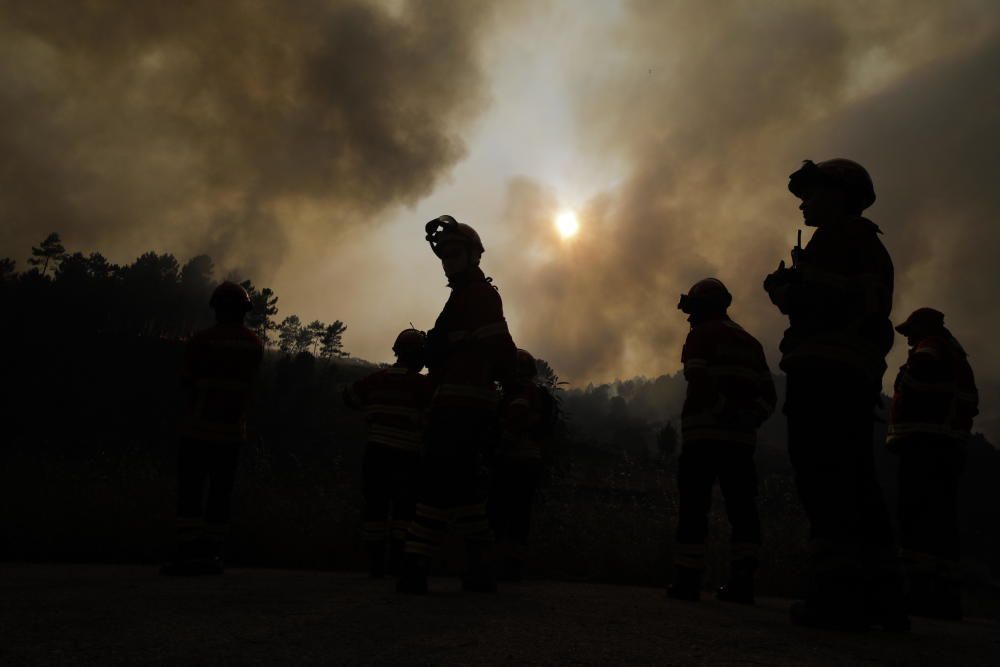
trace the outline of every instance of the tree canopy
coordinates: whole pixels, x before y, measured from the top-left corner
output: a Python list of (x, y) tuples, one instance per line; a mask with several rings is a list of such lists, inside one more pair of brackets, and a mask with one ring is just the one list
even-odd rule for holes
[[(106, 333), (173, 338), (184, 338), (214, 322), (208, 303), (212, 292), (219, 282), (213, 260), (206, 254), (195, 255), (182, 264), (170, 253), (144, 252), (130, 264), (113, 265), (100, 253), (67, 252), (58, 233), (51, 233), (31, 249), (28, 271), (18, 272), (16, 262), (10, 258), (0, 258), (0, 305), (9, 321), (20, 323), (15, 332), (28, 336), (63, 331), (68, 323), (75, 333)], [(256, 333), (267, 346), (276, 345), (283, 351), (291, 353), (307, 352), (328, 358), (345, 357), (341, 337), (346, 327), (339, 319), (328, 325), (316, 319), (304, 327), (298, 315), (289, 315), (278, 324), (278, 297), (270, 287), (257, 288), (249, 277), (238, 281), (247, 291), (253, 308), (246, 318), (246, 325)]]

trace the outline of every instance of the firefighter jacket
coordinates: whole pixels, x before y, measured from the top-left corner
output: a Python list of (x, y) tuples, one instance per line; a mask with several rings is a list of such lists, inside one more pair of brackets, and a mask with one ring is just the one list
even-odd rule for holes
[(760, 343), (742, 328), (727, 317), (700, 322), (693, 326), (683, 347), (682, 361), (688, 385), (682, 412), (682, 432), (684, 445), (703, 440), (738, 442), (753, 445), (756, 440), (756, 430), (774, 411), (776, 404), (775, 386)]
[(533, 382), (529, 382), (518, 386), (508, 392), (506, 388), (500, 411), (500, 426), (501, 434), (497, 456), (510, 460), (530, 462), (542, 460), (545, 450), (545, 443), (551, 435), (556, 416), (556, 405), (555, 400), (547, 389)]
[(495, 381), (504, 381), (513, 376), (516, 353), (516, 347), (510, 335), (504, 315), (501, 299), (496, 289), (478, 268), (474, 268), (450, 285), (452, 292), (433, 328), (428, 332), (427, 351), (428, 366), (434, 389), (431, 406), (433, 410), (439, 408), (465, 408), (495, 411), (498, 399)]
[(893, 399), (891, 404), (888, 437), (890, 443), (912, 435), (934, 435), (963, 440), (970, 435), (974, 416), (978, 415), (978, 392), (971, 367), (961, 346), (948, 332), (922, 338), (910, 349), (906, 363), (900, 369), (895, 381)]
[(246, 414), (250, 399), (252, 384), (263, 355), (263, 344), (253, 332), (241, 324), (219, 324), (193, 335), (186, 346), (180, 379), (187, 393), (187, 403), (180, 430), (182, 434), (198, 440), (223, 443), (239, 443), (245, 439)]
[(350, 407), (363, 410), (368, 427), (367, 439), (370, 444), (418, 453), (421, 451), (425, 412), (430, 402), (430, 382), (428, 377), (400, 366), (393, 366), (378, 371), (348, 387), (344, 395), (345, 403)]
[(888, 253), (878, 237), (880, 231), (874, 223), (862, 217), (852, 217), (818, 228), (799, 256), (795, 266), (789, 272), (788, 313), (790, 326), (785, 332), (780, 348), (782, 353), (781, 368), (788, 373), (808, 368), (846, 368), (878, 386), (886, 369), (885, 357), (891, 347), (894, 335), (889, 316), (892, 306), (894, 270)]

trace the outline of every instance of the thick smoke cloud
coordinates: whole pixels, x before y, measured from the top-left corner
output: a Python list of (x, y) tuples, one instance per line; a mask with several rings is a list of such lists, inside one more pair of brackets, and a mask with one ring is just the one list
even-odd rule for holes
[(45, 233), (56, 229), (73, 248), (99, 249), (122, 261), (149, 248), (186, 255), (207, 251), (223, 265), (252, 270), (257, 281), (266, 280), (280, 260), (294, 226), (310, 225), (313, 242), (324, 242), (396, 205), (412, 203), (431, 192), (437, 180), (466, 153), (460, 131), (485, 104), (482, 76), (477, 61), (477, 41), (492, 12), (486, 3), (438, 1), (378, 5), (357, 0), (124, 2), (98, 1), (83, 3), (7, 0), (0, 19), (0, 252), (19, 257)]
[[(796, 200), (786, 192), (787, 175), (806, 158), (852, 157), (866, 165), (874, 176), (880, 199), (868, 213), (883, 229), (897, 268), (896, 320), (922, 304), (938, 306), (969, 349), (985, 390), (983, 428), (997, 429), (990, 399), (996, 396), (1000, 359), (990, 343), (1000, 318), (990, 309), (1000, 277), (995, 258), (998, 234), (990, 224), (1000, 210), (996, 173), (1000, 9), (989, 3), (814, 3), (635, 3), (608, 44), (588, 50), (614, 54), (598, 68), (592, 58), (581, 67), (578, 106), (581, 134), (594, 154), (626, 163), (626, 178), (581, 211), (582, 234), (568, 245), (527, 230), (549, 229), (556, 202), (544, 184), (521, 180), (510, 184), (507, 224), (527, 238), (529, 266), (503, 276), (507, 302), (517, 303), (519, 341), (548, 358), (558, 370), (576, 381), (675, 371), (687, 324), (675, 308), (679, 294), (700, 278), (717, 275), (735, 294), (734, 317), (762, 339), (774, 365), (784, 322), (761, 291), (762, 278), (787, 256), (801, 222)], [(890, 368), (901, 362), (906, 343), (898, 338)]]
[[(502, 227), (489, 214), (473, 218), (488, 238), (487, 269), (498, 279), (516, 338), (576, 383), (675, 371), (687, 324), (675, 308), (679, 293), (704, 276), (721, 277), (735, 294), (734, 317), (763, 340), (773, 363), (784, 322), (759, 287), (763, 278), (788, 252), (802, 221), (785, 181), (801, 160), (843, 156), (862, 161), (875, 177), (879, 200), (868, 213), (882, 227), (897, 268), (896, 320), (921, 304), (939, 307), (968, 349), (984, 390), (983, 429), (1000, 434), (995, 405), (1000, 393), (1000, 357), (992, 348), (995, 314), (998, 190), (992, 182), (998, 148), (1000, 5), (992, 1), (774, 2), (632, 2), (598, 12), (557, 90), (511, 89), (493, 104), (515, 121), (546, 116), (531, 111), (569, 91), (578, 135), (574, 156), (619, 169), (622, 178), (579, 210), (583, 229), (571, 243), (560, 242), (549, 230), (560, 199), (549, 183), (512, 180)], [(185, 256), (208, 251), (223, 267), (244, 269), (259, 283), (274, 279), (287, 312), (348, 320), (353, 334), (390, 339), (397, 321), (432, 319), (439, 304), (424, 285), (440, 285), (438, 274), (421, 273), (419, 290), (409, 272), (431, 268), (417, 221), (389, 256), (384, 238), (361, 228), (431, 194), (465, 153), (471, 121), (487, 107), (488, 65), (503, 61), (502, 49), (546, 51), (545, 34), (562, 31), (559, 15), (581, 11), (577, 2), (517, 15), (518, 20), (547, 22), (529, 42), (508, 39), (497, 47), (495, 10), (483, 2), (334, 0), (217, 2), (76, 3), (6, 0), (0, 13), (0, 254), (21, 258), (47, 231), (60, 231), (71, 249), (102, 250), (118, 261), (150, 248)], [(462, 183), (467, 202), (440, 202), (442, 210), (478, 216), (488, 183)], [(510, 127), (509, 152), (496, 167), (498, 181), (518, 158), (518, 127)], [(332, 301), (325, 281), (351, 284), (335, 305)], [(889, 367), (900, 363), (905, 345), (898, 339)], [(502, 144), (506, 136), (483, 139), (486, 145)]]

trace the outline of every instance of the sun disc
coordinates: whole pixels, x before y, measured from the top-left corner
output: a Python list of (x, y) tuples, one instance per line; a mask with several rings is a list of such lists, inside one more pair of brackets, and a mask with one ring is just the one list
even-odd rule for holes
[(577, 234), (579, 230), (579, 222), (576, 215), (573, 211), (567, 210), (558, 214), (555, 220), (555, 225), (562, 238), (567, 239)]

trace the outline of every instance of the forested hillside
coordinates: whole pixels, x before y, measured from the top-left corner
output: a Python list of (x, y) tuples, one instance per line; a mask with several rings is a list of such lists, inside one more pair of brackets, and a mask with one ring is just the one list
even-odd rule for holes
[[(37, 248), (31, 269), (19, 272), (6, 261), (0, 291), (3, 446), (0, 485), (2, 559), (154, 562), (163, 556), (171, 538), (178, 366), (185, 336), (210, 320), (207, 297), (215, 281), (210, 258), (200, 256), (181, 264), (172, 256), (146, 253), (129, 266), (112, 266), (98, 254), (54, 252), (52, 236)], [(344, 323), (303, 327), (289, 316), (278, 321), (278, 296), (243, 281), (255, 300), (250, 323), (270, 344), (258, 381), (237, 488), (230, 560), (235, 564), (347, 568), (363, 563), (359, 540), (360, 470), (364, 428), (359, 415), (342, 407), (341, 388), (372, 371), (376, 365), (350, 358), (338, 339)], [(551, 447), (548, 478), (539, 501), (531, 573), (536, 576), (638, 583), (665, 582), (677, 509), (674, 477), (679, 441), (676, 427), (686, 384), (678, 375), (583, 387), (566, 386), (545, 363), (546, 380), (557, 387), (564, 421)], [(761, 588), (770, 593), (793, 593), (801, 586), (806, 530), (784, 449), (783, 419), (778, 414), (765, 425), (758, 450), (764, 542)], [(1000, 453), (980, 435), (971, 444), (961, 497), (967, 573), (971, 585), (982, 590), (1000, 575)], [(711, 521), (715, 543), (709, 577), (716, 580), (726, 559), (727, 526), (718, 501)], [(894, 499), (893, 459), (880, 444), (877, 451), (887, 497)]]

